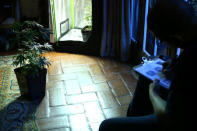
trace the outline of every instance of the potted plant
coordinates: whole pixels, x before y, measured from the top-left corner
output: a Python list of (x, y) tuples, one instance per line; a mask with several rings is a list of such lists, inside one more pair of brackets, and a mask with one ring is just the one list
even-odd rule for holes
[(81, 30), (82, 34), (83, 40), (85, 43), (89, 38), (91, 34), (92, 28), (92, 26), (86, 26)]
[(30, 100), (35, 101), (41, 101), (42, 99), (45, 95), (46, 77), (47, 71), (46, 66), (47, 68), (50, 64), (49, 60), (46, 57), (42, 56), (43, 52), (43, 49), (51, 50), (52, 46), (44, 42), (48, 42), (50, 33), (49, 29), (45, 28), (41, 25), (33, 21), (26, 21), (22, 23), (15, 23), (13, 26), (13, 32), (15, 40), (19, 43), (19, 51), (18, 55), (14, 56), (13, 59), (13, 65), (18, 68), (14, 69), (17, 79), (20, 90), (22, 96), (24, 96)]

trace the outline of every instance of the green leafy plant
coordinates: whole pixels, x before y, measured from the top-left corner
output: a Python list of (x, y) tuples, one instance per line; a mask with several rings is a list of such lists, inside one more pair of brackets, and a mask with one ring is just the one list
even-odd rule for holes
[(27, 75), (25, 74), (30, 74), (34, 75), (38, 74), (39, 70), (41, 70), (50, 65), (50, 63), (48, 59), (42, 55), (44, 51), (44, 49), (47, 50), (52, 50), (52, 46), (49, 44), (48, 44), (50, 33), (51, 33), (49, 29), (45, 28), (41, 25), (34, 21), (26, 21), (22, 23), (15, 23), (12, 28), (14, 36), (12, 39), (19, 43), (19, 54), (13, 57), (13, 65), (16, 67), (22, 67), (22, 74)]
[(85, 20), (88, 27), (87, 29), (86, 27), (86, 30), (91, 31), (92, 29), (92, 1), (90, 0), (86, 0), (86, 5), (87, 5), (85, 9)]

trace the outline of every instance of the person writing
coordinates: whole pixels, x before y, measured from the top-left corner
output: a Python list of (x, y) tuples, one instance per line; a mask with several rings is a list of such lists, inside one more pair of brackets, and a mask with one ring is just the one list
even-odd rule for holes
[[(153, 82), (149, 80), (142, 76), (140, 76), (137, 85), (132, 101), (128, 108), (127, 117), (117, 118), (108, 119), (103, 121), (100, 126), (99, 131), (164, 131), (182, 131), (186, 129), (189, 130), (192, 126), (186, 128), (185, 125), (187, 116), (193, 116), (189, 113), (193, 113), (191, 106), (187, 105), (186, 107), (192, 110), (186, 114), (185, 113), (185, 102), (187, 98), (191, 103), (195, 103), (191, 93), (195, 92), (194, 89), (195, 85), (196, 77), (191, 75), (192, 72), (196, 76), (197, 70), (197, 66), (196, 62), (194, 62), (197, 58), (197, 22), (196, 17), (193, 12), (193, 8), (188, 3), (183, 0), (157, 0), (153, 7), (149, 10), (148, 19), (148, 27), (151, 31), (156, 37), (170, 46), (172, 46), (183, 49), (183, 50), (180, 56), (172, 61), (172, 63), (166, 66), (163, 70), (166, 77), (170, 76), (171, 84), (170, 89), (166, 92), (164, 98), (162, 93), (159, 89), (163, 89), (158, 85), (158, 81)], [(190, 97), (186, 97), (187, 94), (191, 94)]]

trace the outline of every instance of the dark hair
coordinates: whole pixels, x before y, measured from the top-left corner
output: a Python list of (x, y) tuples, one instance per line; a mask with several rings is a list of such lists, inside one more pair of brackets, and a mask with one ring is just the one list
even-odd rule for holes
[(155, 35), (157, 37), (161, 40), (168, 41), (169, 36), (174, 35), (179, 35), (184, 37), (191, 28), (192, 22), (193, 22), (194, 12), (193, 8), (188, 3), (183, 0), (157, 0), (150, 10), (149, 9), (148, 20), (148, 27)]

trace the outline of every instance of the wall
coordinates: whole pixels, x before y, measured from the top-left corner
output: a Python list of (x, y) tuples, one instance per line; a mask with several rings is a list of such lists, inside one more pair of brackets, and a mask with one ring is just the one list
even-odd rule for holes
[(31, 17), (31, 18), (35, 17), (39, 17), (39, 0), (20, 0), (21, 12), (21, 16), (24, 17)]
[(48, 0), (20, 0), (20, 7), (21, 17), (21, 21), (28, 20), (34, 20), (46, 26), (48, 26), (49, 21), (48, 17), (49, 19), (48, 8)]

